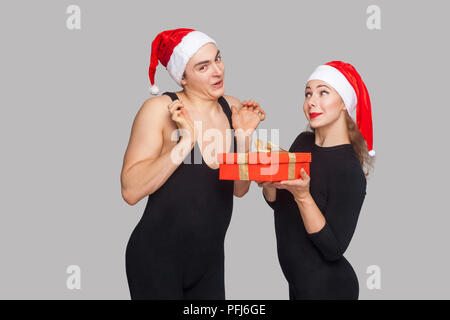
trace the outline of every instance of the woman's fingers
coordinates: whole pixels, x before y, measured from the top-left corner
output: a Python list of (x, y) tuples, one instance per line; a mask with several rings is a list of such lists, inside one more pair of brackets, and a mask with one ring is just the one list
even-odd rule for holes
[(255, 181), (258, 185), (260, 187), (273, 187), (272, 183), (274, 182), (272, 181)]
[(304, 180), (301, 178), (293, 180), (287, 180), (283, 181), (283, 184), (287, 186), (302, 186), (306, 184)]
[(303, 167), (301, 170), (301, 175), (303, 180), (307, 181), (309, 180), (309, 176), (308, 175), (304, 169)]
[(304, 188), (309, 186), (309, 176), (308, 176), (305, 171), (306, 176), (302, 177), (298, 179), (292, 180), (286, 180), (279, 183), (282, 185), (283, 185), (288, 188)]
[(279, 182), (273, 182), (272, 184), (275, 188), (280, 189), (286, 189), (286, 186), (282, 184)]

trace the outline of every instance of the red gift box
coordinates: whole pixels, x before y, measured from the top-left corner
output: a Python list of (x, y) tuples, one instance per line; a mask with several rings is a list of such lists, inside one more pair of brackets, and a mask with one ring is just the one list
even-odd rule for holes
[(301, 176), (300, 169), (304, 169), (309, 176), (310, 172), (311, 153), (290, 153), (292, 152), (280, 151), (237, 153), (221, 153), (216, 156), (219, 164), (219, 180), (236, 180), (259, 181), (277, 181), (299, 179)]

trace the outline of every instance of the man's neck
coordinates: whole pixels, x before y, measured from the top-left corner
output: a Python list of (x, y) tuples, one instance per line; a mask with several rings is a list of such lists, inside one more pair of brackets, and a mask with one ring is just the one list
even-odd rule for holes
[(195, 109), (200, 113), (215, 113), (218, 109), (217, 99), (211, 99), (203, 96), (194, 92), (183, 90), (178, 93), (179, 98), (185, 103)]

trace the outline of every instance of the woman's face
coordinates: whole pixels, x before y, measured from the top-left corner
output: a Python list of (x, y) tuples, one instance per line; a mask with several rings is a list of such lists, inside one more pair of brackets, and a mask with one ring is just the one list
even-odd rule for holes
[(224, 77), (225, 69), (224, 64), (221, 58), (220, 52), (213, 43), (209, 43), (201, 47), (189, 61), (186, 66), (185, 75), (181, 81), (183, 86), (198, 92), (207, 97), (216, 99), (224, 94)]
[(338, 92), (327, 83), (321, 80), (312, 80), (307, 83), (305, 90), (305, 99), (303, 107), (304, 113), (310, 124), (314, 129), (330, 125), (336, 121), (342, 116), (344, 116), (343, 112), (347, 112), (345, 105)]

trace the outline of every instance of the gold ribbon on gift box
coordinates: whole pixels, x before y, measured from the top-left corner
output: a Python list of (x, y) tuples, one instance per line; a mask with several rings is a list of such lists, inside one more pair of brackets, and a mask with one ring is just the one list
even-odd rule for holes
[[(260, 139), (256, 139), (255, 144), (258, 152), (271, 152), (278, 149), (276, 152), (284, 153), (288, 153), (289, 158), (288, 173), (288, 179), (290, 180), (295, 178), (295, 169), (296, 157), (294, 153), (290, 153), (287, 151), (281, 148), (269, 141), (267, 143), (265, 146)], [(239, 167), (239, 180), (249, 180), (248, 167), (248, 163), (247, 159), (248, 153), (237, 153), (237, 163)]]

